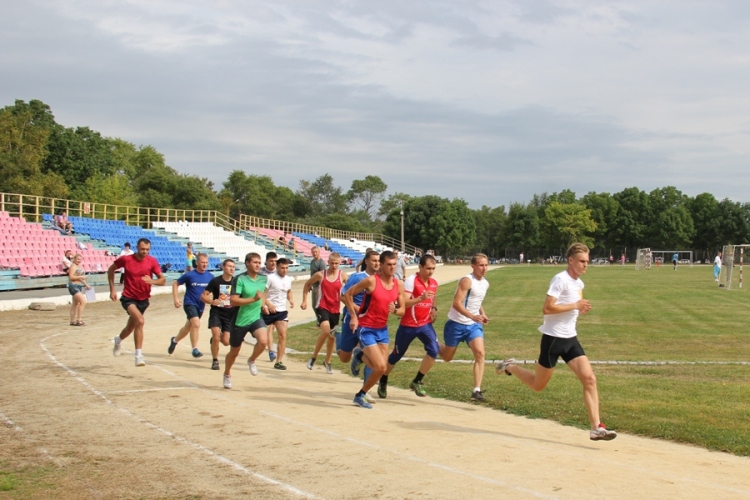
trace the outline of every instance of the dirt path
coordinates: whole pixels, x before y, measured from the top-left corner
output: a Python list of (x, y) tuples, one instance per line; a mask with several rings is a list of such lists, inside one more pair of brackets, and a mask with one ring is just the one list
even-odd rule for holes
[[(303, 364), (288, 360), (288, 372), (274, 371), (269, 362), (259, 362), (260, 375), (253, 377), (240, 365), (233, 371), (234, 388), (230, 391), (221, 388), (221, 372), (211, 371), (209, 356), (194, 361), (182, 344), (171, 358), (165, 348), (184, 316), (174, 308), (168, 295), (155, 297), (148, 312), (145, 350), (148, 366), (135, 369), (131, 352), (113, 358), (111, 338), (122, 328), (126, 316), (118, 304), (100, 302), (89, 305), (86, 316), (90, 327), (67, 327), (67, 307), (48, 313), (25, 311), (0, 313), (4, 327), (0, 333), (0, 461), (13, 465), (43, 466), (45, 478), (57, 488), (45, 494), (42, 485), (34, 497), (63, 499), (86, 498), (296, 498), (302, 496), (325, 498), (495, 498), (502, 497), (585, 498), (655, 497), (716, 498), (750, 497), (750, 460), (691, 447), (624, 435), (609, 443), (592, 443), (584, 431), (548, 422), (517, 417), (478, 406), (430, 398), (416, 398), (413, 393), (389, 387), (388, 400), (380, 401), (369, 411), (350, 404), (359, 383), (345, 374), (325, 375), (321, 368), (310, 373)], [(465, 273), (467, 268), (444, 267), (437, 272), (443, 284)], [(306, 317), (297, 308), (291, 320), (300, 321)]]

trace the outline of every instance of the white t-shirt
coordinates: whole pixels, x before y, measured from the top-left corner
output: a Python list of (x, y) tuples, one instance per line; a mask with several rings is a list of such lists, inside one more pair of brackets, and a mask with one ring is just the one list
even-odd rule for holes
[[(471, 273), (465, 276), (471, 280), (471, 288), (467, 291), (463, 306), (472, 314), (475, 315), (479, 314), (483, 300), (489, 287), (489, 282), (483, 277), (479, 280)], [(468, 325), (475, 324), (474, 320), (459, 313), (455, 308), (451, 307), (448, 316), (449, 319), (461, 324)]]
[[(584, 284), (581, 279), (573, 279), (566, 270), (554, 276), (550, 283), (547, 295), (556, 298), (556, 303), (562, 305), (575, 303), (582, 299)], [(571, 338), (577, 336), (576, 327), (576, 323), (579, 312), (577, 308), (563, 313), (544, 315), (544, 323), (538, 329), (541, 333), (551, 336), (561, 338)]]
[(276, 272), (267, 275), (266, 292), (267, 290), (267, 299), (275, 308), (277, 312), (286, 311), (287, 293), (292, 287), (293, 280), (289, 275), (285, 275), (282, 279)]
[(718, 254), (715, 258), (714, 262), (714, 266), (721, 267), (722, 263), (721, 261), (721, 257), (719, 257)]

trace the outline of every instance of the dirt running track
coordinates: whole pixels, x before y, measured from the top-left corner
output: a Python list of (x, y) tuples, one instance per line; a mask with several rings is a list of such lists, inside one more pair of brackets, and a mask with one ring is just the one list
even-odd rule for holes
[[(474, 405), (416, 396), (411, 392), (390, 388), (388, 398), (367, 411), (351, 404), (359, 383), (346, 374), (326, 375), (321, 367), (310, 373), (302, 364), (288, 359), (288, 372), (275, 371), (267, 360), (259, 361), (260, 375), (252, 378), (243, 362), (250, 349), (246, 346), (233, 373), (234, 389), (226, 390), (221, 387), (221, 372), (210, 371), (210, 355), (196, 361), (182, 343), (171, 358), (166, 352), (168, 341), (185, 318), (166, 295), (155, 297), (147, 314), (144, 368), (135, 368), (131, 350), (116, 358), (112, 356), (112, 338), (122, 327), (126, 317), (119, 304), (96, 302), (86, 310), (87, 327), (67, 327), (67, 306), (52, 312), (1, 312), (0, 351), (0, 460), (13, 464), (46, 465), (55, 471), (55, 490), (38, 496), (60, 499), (85, 498), (426, 498), (712, 498), (750, 497), (750, 460), (665, 442), (624, 435), (609, 443), (590, 442), (585, 431), (544, 421), (525, 419)], [(436, 276), (443, 284), (465, 273), (467, 268), (440, 268)], [(293, 321), (309, 317), (295, 309)]]

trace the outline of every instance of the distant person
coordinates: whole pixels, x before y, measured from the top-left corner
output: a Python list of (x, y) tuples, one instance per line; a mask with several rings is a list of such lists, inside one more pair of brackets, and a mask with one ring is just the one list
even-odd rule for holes
[(678, 253), (674, 253), (672, 257), (673, 269), (676, 271), (678, 263), (678, 259), (679, 257)]
[(622, 256), (621, 257), (620, 259), (622, 267), (623, 265), (624, 267), (625, 263), (626, 258), (624, 253), (620, 255)]
[(719, 251), (716, 256), (714, 260), (714, 278), (716, 282), (719, 282), (719, 276), (721, 271), (722, 259), (722, 253), (723, 252)]
[(614, 258), (612, 254), (610, 254), (609, 259), (609, 265), (612, 266), (614, 261)]
[(396, 250), (393, 252), (397, 258), (396, 268), (394, 276), (398, 279), (403, 282), (406, 272), (406, 264), (405, 255)]
[(210, 342), (212, 357), (212, 370), (220, 370), (218, 358), (219, 352), (219, 344), (230, 346), (229, 341), (233, 318), (233, 310), (230, 301), (233, 277), (235, 270), (235, 262), (231, 259), (226, 259), (222, 264), (222, 274), (213, 278), (206, 287), (201, 298), (204, 303), (212, 305), (209, 314), (208, 326), (212, 334)]
[(520, 253), (519, 258), (519, 263), (522, 264), (524, 263), (524, 254), (522, 253)]
[(189, 272), (189, 271), (193, 270), (195, 264), (194, 259), (195, 261), (195, 255), (193, 252), (192, 242), (187, 244), (186, 251), (185, 272)]
[[(280, 370), (286, 370), (283, 360), (286, 347), (286, 337), (288, 321), (287, 301), (291, 309), (295, 306), (292, 291), (293, 279), (287, 274), (290, 262), (287, 258), (280, 258), (275, 264), (276, 269), (274, 273), (268, 274), (265, 295), (265, 301), (261, 311), (261, 316), (269, 332), (271, 327), (275, 326), (278, 332), (278, 355), (275, 354), (271, 361), (277, 360), (273, 368)], [(269, 333), (269, 347), (271, 347), (272, 338)], [(269, 351), (269, 358), (272, 351)]]
[[(265, 266), (260, 269), (259, 274), (267, 277), (277, 272), (277, 266), (278, 254), (273, 251), (269, 251), (266, 254)], [(267, 326), (267, 335), (269, 354), (269, 360), (272, 362), (276, 361), (277, 355), (274, 349), (273, 337), (274, 323), (265, 325)]]
[[(129, 242), (126, 242), (122, 251), (120, 252), (119, 257), (130, 255), (133, 255), (134, 253)], [(124, 280), (124, 272), (125, 274), (124, 268), (119, 268), (121, 269), (116, 270), (120, 272), (119, 284), (123, 284)]]
[(136, 244), (137, 253), (129, 256), (118, 257), (107, 270), (110, 292), (110, 300), (117, 301), (117, 294), (114, 283), (114, 271), (121, 267), (125, 269), (125, 279), (124, 288), (120, 298), (121, 305), (125, 309), (129, 316), (128, 322), (119, 335), (114, 337), (113, 355), (118, 357), (121, 353), (121, 341), (125, 339), (132, 333), (134, 334), (135, 354), (135, 366), (140, 367), (146, 364), (142, 354), (142, 349), (144, 338), (144, 327), (145, 323), (144, 314), (150, 304), (149, 300), (152, 285), (164, 286), (166, 280), (156, 259), (149, 255), (152, 243), (146, 238), (140, 238)]
[(61, 262), (64, 272), (66, 272), (67, 273), (70, 268), (72, 264), (73, 257), (73, 253), (72, 250), (67, 250), (64, 252), (64, 256)]
[[(207, 271), (208, 265), (208, 255), (200, 252), (196, 257), (196, 268), (185, 273), (173, 282), (172, 289), (173, 299), (175, 308), (183, 308), (187, 319), (186, 323), (179, 330), (177, 336), (171, 338), (168, 350), (169, 355), (173, 354), (178, 343), (189, 334), (192, 350), (192, 356), (197, 359), (203, 356), (198, 347), (201, 319), (205, 306), (202, 296), (207, 286), (214, 278), (213, 274)], [(178, 297), (178, 289), (179, 285), (185, 285), (184, 301), (180, 301)]]
[(589, 262), (589, 249), (585, 244), (575, 243), (567, 251), (568, 266), (566, 270), (555, 275), (551, 281), (543, 307), (544, 319), (543, 325), (539, 327), (542, 337), (539, 359), (533, 372), (516, 365), (513, 359), (504, 360), (495, 368), (498, 374), (516, 375), (523, 383), (533, 390), (539, 392), (547, 386), (560, 356), (583, 384), (584, 400), (590, 422), (590, 440), (611, 440), (617, 437), (616, 432), (607, 429), (600, 420), (598, 391), (595, 377), (590, 362), (577, 338), (576, 326), (578, 315), (589, 313), (591, 306), (588, 300), (583, 299), (584, 284), (579, 277), (586, 272)]
[[(319, 247), (316, 245), (311, 248), (312, 259), (310, 265), (310, 277), (314, 276), (317, 273), (326, 269), (326, 262), (321, 257), (321, 252)], [(317, 304), (319, 300), (319, 283), (315, 283), (311, 289), (312, 295), (312, 303)], [(321, 319), (317, 315), (317, 311), (315, 311), (317, 327), (319, 327)]]
[(82, 319), (83, 312), (87, 302), (86, 296), (83, 289), (92, 289), (85, 280), (84, 271), (81, 265), (83, 258), (81, 254), (77, 254), (72, 257), (72, 262), (68, 271), (69, 282), (68, 289), (72, 297), (72, 301), (70, 315), (70, 326), (85, 326), (86, 324)]
[(59, 229), (63, 231), (67, 234), (71, 234), (73, 231), (73, 224), (69, 220), (67, 215), (67, 211), (63, 210), (55, 219), (55, 224)]

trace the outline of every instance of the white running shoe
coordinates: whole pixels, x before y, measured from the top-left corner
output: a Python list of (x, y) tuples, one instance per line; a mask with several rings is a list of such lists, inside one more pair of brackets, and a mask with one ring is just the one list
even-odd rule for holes
[(141, 367), (146, 365), (146, 363), (142, 355), (139, 355), (135, 356), (135, 366), (137, 367)]
[(496, 367), (496, 372), (499, 376), (499, 374), (504, 374), (509, 376), (513, 375), (511, 373), (507, 371), (508, 366), (513, 365), (511, 364), (516, 364), (516, 360), (512, 358), (508, 358), (510, 359), (502, 360)]
[(365, 395), (365, 399), (368, 403), (372, 404), (376, 404), (377, 403), (376, 399), (372, 397), (369, 393), (366, 393)]
[(333, 374), (332, 367), (332, 365), (331, 364), (324, 361), (324, 366), (327, 374)]
[(232, 376), (224, 374), (226, 375), (223, 375), (223, 387), (226, 389), (230, 389), (232, 388), (232, 384), (231, 377)]
[(249, 357), (247, 362), (251, 375), (255, 376), (258, 375), (258, 370), (256, 365), (254, 361), (250, 361)]
[(605, 428), (604, 424), (600, 423), (596, 430), (590, 430), (590, 439), (595, 441), (602, 440), (608, 441), (616, 438), (617, 434), (615, 431), (609, 430)]
[(120, 335), (118, 335), (114, 337), (113, 342), (114, 342), (113, 353), (114, 356), (119, 356), (121, 353), (121, 340), (119, 336)]

